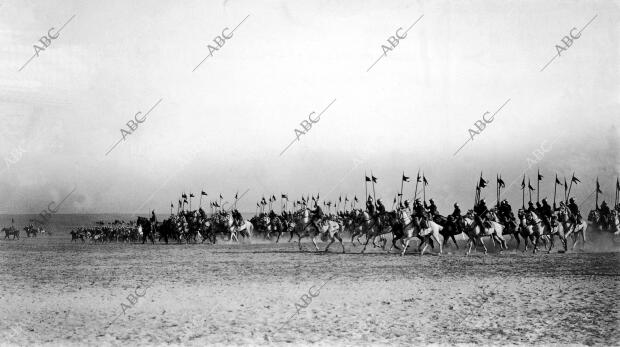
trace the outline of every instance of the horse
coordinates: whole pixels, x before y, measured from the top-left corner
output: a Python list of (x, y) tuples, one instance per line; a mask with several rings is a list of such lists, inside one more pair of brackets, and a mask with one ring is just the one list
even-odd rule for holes
[(85, 234), (81, 231), (83, 230), (71, 230), (70, 235), (71, 233), (72, 240), (71, 238), (71, 242), (77, 242), (78, 239), (81, 239), (83, 244), (85, 242), (84, 235)]
[[(528, 242), (529, 240), (534, 246), (534, 253), (536, 253), (538, 246), (538, 241), (543, 235), (541, 234), (539, 229), (535, 229), (534, 226), (528, 223), (528, 218), (526, 213), (523, 209), (519, 209), (518, 213), (519, 223), (518, 228), (517, 226), (518, 233), (524, 240), (525, 244), (523, 252), (527, 252)], [(546, 239), (542, 238), (544, 242), (546, 246)]]
[(144, 217), (138, 217), (136, 224), (138, 228), (138, 230), (142, 229), (142, 244), (146, 243), (147, 237), (151, 240), (152, 244), (154, 244), (154, 239), (153, 235), (155, 231), (155, 223), (152, 222), (148, 219)]
[(398, 222), (396, 212), (392, 211), (393, 212), (387, 212), (383, 214), (376, 217), (372, 220), (372, 224), (368, 229), (367, 227), (366, 240), (363, 250), (360, 253), (364, 253), (370, 240), (372, 239), (374, 248), (379, 246), (376, 243), (376, 238), (379, 237), (383, 239), (382, 249), (385, 250), (385, 248), (387, 241), (384, 237), (385, 234), (392, 233), (392, 229), (394, 224)]
[(571, 250), (574, 250), (576, 245), (578, 241), (578, 237), (581, 236), (585, 246), (586, 241), (586, 232), (588, 227), (588, 223), (583, 220), (579, 222), (577, 217), (571, 218), (569, 210), (566, 208), (561, 208), (558, 215), (559, 219), (563, 224), (565, 231), (566, 229), (565, 236), (566, 240), (570, 235), (573, 240), (573, 245)]
[(455, 236), (461, 235), (463, 232), (463, 224), (462, 219), (458, 218), (458, 219), (451, 215), (446, 217), (439, 215), (435, 215), (433, 219), (435, 223), (436, 223), (443, 227), (440, 232), (443, 238), (444, 238), (442, 246), (445, 247), (451, 238), (457, 249), (459, 249)]
[(38, 229), (36, 228), (31, 224), (28, 225), (24, 227), (24, 229), (28, 238), (32, 237), (36, 237), (37, 235)]
[(294, 221), (294, 231), (298, 236), (299, 250), (303, 250), (301, 240), (305, 237), (311, 238), (317, 252), (320, 251), (316, 243), (316, 237), (320, 235), (323, 240), (329, 238), (330, 242), (326, 247), (324, 251), (327, 252), (332, 243), (337, 239), (338, 239), (341, 244), (343, 253), (345, 253), (345, 250), (341, 235), (343, 231), (343, 226), (335, 221), (329, 220), (321, 222), (317, 222), (319, 228), (317, 229), (313, 223), (310, 222), (309, 211), (306, 207), (298, 216), (298, 220)]
[(243, 220), (241, 224), (237, 225), (236, 224), (231, 214), (226, 213), (226, 220), (225, 218), (227, 228), (230, 232), (230, 237), (229, 241), (232, 241), (233, 236), (237, 242), (239, 241), (237, 234), (239, 234), (244, 238), (251, 239), (253, 232), (254, 228), (253, 224), (249, 221)]
[(9, 227), (5, 227), (1, 230), (5, 232), (5, 239), (9, 238), (9, 236), (13, 236), (13, 241), (15, 238), (19, 239), (20, 234), (20, 230), (14, 227), (15, 226), (11, 226)]
[[(412, 220), (409, 216), (405, 209), (400, 211), (400, 219), (402, 226), (402, 238), (400, 238), (403, 245), (403, 249), (400, 256), (404, 256), (411, 240), (415, 238), (420, 238), (422, 242), (417, 246), (421, 256), (423, 255), (428, 245), (432, 243), (432, 239), (439, 244), (439, 254), (442, 254), (444, 240), (441, 234), (443, 227), (430, 219), (427, 223), (428, 227), (422, 227), (420, 220)], [(392, 246), (395, 246), (394, 241)]]
[(550, 222), (551, 227), (545, 235), (549, 235), (548, 236), (550, 240), (550, 244), (547, 253), (549, 253), (554, 246), (555, 235), (557, 236), (563, 244), (565, 253), (567, 250), (567, 242), (566, 238), (563, 224), (557, 221), (557, 214), (554, 213)]
[(500, 244), (500, 253), (502, 249), (507, 249), (506, 241), (503, 237), (504, 226), (494, 221), (489, 221), (483, 222), (483, 228), (481, 229), (479, 224), (474, 219), (473, 211), (469, 210), (463, 219), (465, 228), (464, 229), (466, 234), (469, 238), (468, 242), (469, 248), (466, 255), (470, 254), (472, 246), (478, 241), (481, 243), (484, 249), (484, 254), (487, 254), (488, 251), (482, 237), (489, 237)]

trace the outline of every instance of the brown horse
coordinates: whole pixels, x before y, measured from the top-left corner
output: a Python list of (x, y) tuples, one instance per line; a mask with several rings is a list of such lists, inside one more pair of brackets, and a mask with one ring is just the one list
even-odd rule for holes
[(5, 239), (9, 238), (9, 236), (13, 236), (13, 241), (15, 238), (19, 239), (20, 234), (20, 230), (14, 227), (15, 226), (11, 226), (7, 228), (7, 227), (1, 229), (5, 232)]

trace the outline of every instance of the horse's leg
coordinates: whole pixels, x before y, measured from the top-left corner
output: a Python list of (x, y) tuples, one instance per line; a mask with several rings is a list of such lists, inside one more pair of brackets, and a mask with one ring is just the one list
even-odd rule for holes
[(365, 236), (367, 236), (366, 239), (366, 244), (365, 242), (364, 247), (362, 251), (361, 252), (361, 253), (365, 253), (363, 252), (365, 251), (368, 244), (371, 238), (367, 235)]
[(550, 241), (549, 248), (547, 250), (547, 254), (549, 254), (554, 246), (554, 238), (555, 240), (554, 234), (551, 234), (550, 237)]
[(300, 252), (302, 250), (302, 246), (301, 242), (302, 238), (302, 234), (298, 234), (298, 243)]
[(317, 252), (319, 251), (319, 249), (316, 243), (315, 239), (318, 235), (319, 237), (319, 233), (316, 234), (311, 238)]
[(469, 255), (471, 251), (473, 244), (473, 240), (470, 238), (469, 237), (468, 243), (469, 247), (467, 252), (466, 255)]
[(335, 242), (335, 238), (334, 237), (330, 237), (330, 241), (328, 245), (326, 247), (324, 251), (324, 253), (325, 251), (326, 253), (331, 245), (332, 244)]
[(478, 238), (480, 241), (482, 245), (484, 250), (484, 254), (486, 255), (488, 251), (488, 250), (484, 242), (483, 238), (479, 236)]
[(424, 241), (423, 241), (421, 245), (424, 244), (424, 246), (420, 252), (420, 256), (424, 256), (423, 255), (425, 251), (428, 246), (428, 242)]
[(459, 247), (455, 238), (455, 235), (451, 235), (450, 237), (453, 241), (458, 251)]
[(404, 243), (403, 248), (401, 254), (401, 256), (405, 256), (404, 255), (408, 247), (410, 240), (408, 237), (406, 240), (402, 240), (400, 241)]

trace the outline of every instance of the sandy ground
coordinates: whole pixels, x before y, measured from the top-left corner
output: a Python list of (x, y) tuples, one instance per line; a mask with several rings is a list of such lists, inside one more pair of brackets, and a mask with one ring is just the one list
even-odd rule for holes
[(206, 245), (71, 244), (67, 234), (15, 241), (0, 241), (0, 339), (2, 345), (206, 345), (356, 345), (467, 344), (557, 344), (620, 345), (619, 305), (620, 253), (570, 252), (532, 255), (514, 251), (484, 256), (480, 253), (467, 257), (451, 246), (443, 256), (409, 254), (403, 257), (381, 253), (376, 249), (362, 255), (347, 242), (347, 254), (331, 253), (298, 252), (296, 244), (255, 243)]

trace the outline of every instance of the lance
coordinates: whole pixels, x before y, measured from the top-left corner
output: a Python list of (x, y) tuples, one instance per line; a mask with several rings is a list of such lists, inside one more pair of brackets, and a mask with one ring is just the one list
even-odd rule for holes
[(558, 181), (557, 176), (557, 172), (555, 176), (554, 187), (554, 198), (553, 205), (554, 211), (556, 208), (556, 197), (557, 183)]
[(372, 172), (372, 169), (371, 172), (371, 177), (373, 192), (373, 199), (376, 205), (375, 187), (374, 185), (375, 181), (374, 176)]
[(532, 200), (531, 193), (532, 189), (530, 189), (531, 185), (531, 182), (528, 176), (528, 184), (529, 198), (529, 202), (533, 201)]
[(191, 208), (191, 206), (192, 194), (190, 191), (189, 200), (189, 211), (193, 210)]
[[(524, 200), (525, 194), (525, 186), (526, 185), (522, 184), (522, 209), (525, 210)], [(523, 184), (525, 179), (525, 174), (523, 178)]]
[(540, 190), (539, 186), (541, 178), (540, 171), (538, 168), (537, 175), (537, 203), (539, 203), (539, 196)]
[(595, 200), (595, 204), (596, 210), (599, 210), (598, 203), (598, 196), (600, 184), (599, 186), (598, 176), (596, 180), (596, 185)]
[(201, 207), (202, 198), (203, 194), (202, 193), (204, 192), (201, 191), (201, 194), (199, 200), (199, 210)]
[(496, 174), (496, 194), (497, 198), (496, 202), (496, 206), (499, 207), (500, 199), (500, 195), (499, 180), (499, 176), (500, 175)]
[(405, 175), (404, 176), (404, 172), (403, 170), (403, 174), (401, 178), (401, 186), (399, 200), (399, 204), (402, 204), (402, 196), (404, 183), (404, 179)]
[(416, 184), (414, 196), (413, 202), (414, 200), (414, 203), (417, 198), (417, 193), (418, 183), (420, 182), (420, 178), (419, 173), (420, 170), (419, 169), (417, 175), (416, 180)]
[(365, 170), (365, 175), (364, 179), (365, 185), (365, 201), (368, 201), (367, 183), (368, 182), (367, 175), (367, 174)]
[(618, 198), (620, 198), (620, 178), (617, 178), (616, 176), (616, 197), (614, 201), (614, 205), (618, 210)]
[(574, 179), (574, 171), (571, 179), (571, 182), (569, 186), (567, 197), (567, 199), (570, 198), (570, 194), (572, 187), (572, 186)]
[(564, 198), (565, 204), (568, 200), (567, 193), (567, 189), (568, 185), (567, 184), (566, 177), (564, 177), (564, 194), (565, 200)]
[(423, 185), (423, 200), (425, 204), (426, 202), (425, 195), (426, 179), (423, 171), (423, 183), (422, 181)]
[(173, 213), (173, 204), (171, 201), (171, 216)]
[(255, 215), (258, 215), (259, 204), (257, 202), (256, 206)]
[(476, 186), (475, 197), (475, 201), (474, 206), (477, 206), (479, 201), (480, 191), (479, 183), (477, 183)]

